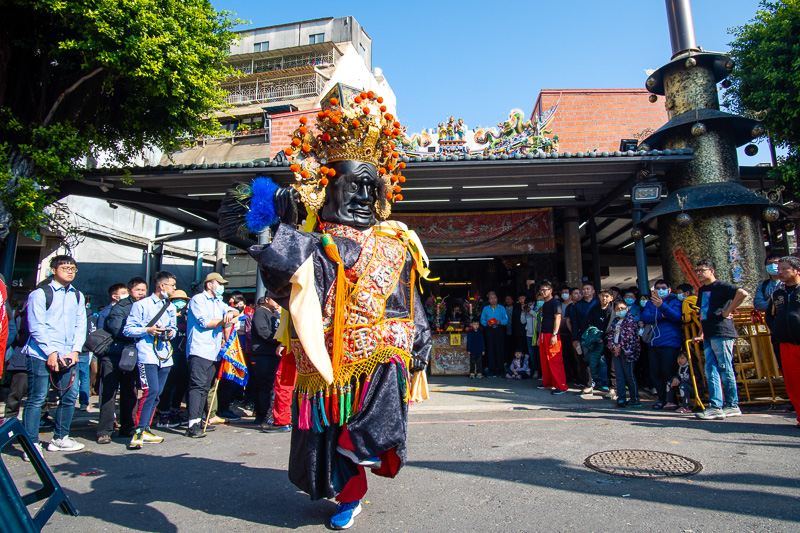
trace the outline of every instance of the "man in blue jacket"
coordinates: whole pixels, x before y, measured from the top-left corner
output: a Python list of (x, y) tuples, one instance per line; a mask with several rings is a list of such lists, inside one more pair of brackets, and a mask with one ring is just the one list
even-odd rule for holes
[(682, 303), (671, 291), (669, 284), (664, 280), (658, 280), (655, 284), (651, 298), (642, 311), (641, 321), (646, 324), (653, 324), (654, 330), (654, 335), (648, 352), (650, 372), (658, 394), (658, 401), (652, 409), (663, 409), (666, 403), (666, 389), (667, 383), (677, 372), (677, 355), (682, 346)]

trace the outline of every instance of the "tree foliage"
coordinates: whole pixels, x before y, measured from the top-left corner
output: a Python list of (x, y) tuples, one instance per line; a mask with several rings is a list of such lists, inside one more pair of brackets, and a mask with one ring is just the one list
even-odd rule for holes
[(775, 146), (788, 148), (788, 155), (773, 172), (773, 177), (785, 183), (797, 195), (800, 191), (800, 0), (782, 0), (773, 2), (762, 0), (756, 16), (748, 24), (729, 30), (736, 38), (730, 45), (732, 57), (736, 64), (730, 78), (732, 85), (725, 93), (725, 103), (735, 112), (751, 116), (763, 121)]
[[(233, 36), (232, 27), (240, 21), (230, 19), (228, 12), (217, 12), (208, 0), (0, 0), (0, 9), (5, 21), (0, 30), (0, 195), (11, 224), (22, 231), (36, 232), (42, 221), (44, 209), (63, 180), (79, 178), (83, 158), (103, 154), (113, 165), (126, 166), (150, 147), (172, 152), (179, 146), (181, 136), (197, 136), (218, 129), (218, 125), (207, 119), (209, 111), (222, 108), (224, 95), (218, 84), (233, 73), (225, 62)], [(0, 221), (7, 228), (9, 220)]]

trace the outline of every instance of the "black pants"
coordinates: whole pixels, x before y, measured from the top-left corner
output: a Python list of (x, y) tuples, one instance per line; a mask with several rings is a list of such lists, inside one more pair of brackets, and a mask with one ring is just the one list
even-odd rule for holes
[(120, 356), (101, 356), (99, 360), (100, 386), (100, 412), (96, 436), (110, 436), (114, 428), (114, 417), (116, 406), (117, 389), (119, 388), (120, 412), (120, 432), (124, 434), (135, 429), (134, 412), (137, 405), (137, 385), (138, 375), (136, 371), (124, 372), (119, 370)]
[(479, 353), (477, 354), (470, 354), (470, 368), (469, 372), (472, 374), (478, 374), (483, 372), (482, 363), (483, 354)]
[(22, 398), (26, 396), (28, 384), (27, 372), (23, 370), (6, 371), (10, 386), (6, 400), (4, 414), (4, 418), (17, 418), (19, 414), (19, 410)]
[(572, 335), (568, 332), (566, 333), (561, 333), (560, 337), (562, 345), (562, 353), (564, 365), (566, 381), (569, 383), (574, 383), (579, 382), (577, 361), (573, 346), (572, 345)]
[(188, 402), (189, 420), (202, 419), (204, 416), (208, 395), (219, 368), (220, 362), (211, 361), (198, 356), (191, 355), (188, 357), (189, 379), (189, 389)]
[(575, 351), (579, 385), (586, 387), (591, 387), (593, 382), (591, 372), (589, 359), (579, 340), (578, 344), (581, 348), (582, 353), (579, 354)]
[(776, 342), (773, 337), (772, 342), (773, 351), (775, 355), (778, 367), (778, 371), (782, 374), (782, 365), (780, 349), (780, 342)]
[(234, 398), (242, 387), (236, 383), (228, 379), (224, 379), (220, 381), (217, 392), (217, 413), (223, 413), (229, 410), (230, 406), (234, 399)]
[(254, 415), (256, 419), (266, 419), (272, 412), (272, 398), (275, 380), (280, 361), (280, 357), (273, 355), (251, 355), (248, 363), (249, 379), (253, 386), (254, 408)]
[(490, 326), (485, 330), (486, 336), (486, 351), (488, 371), (490, 375), (500, 375), (503, 369), (504, 353), (505, 327), (501, 326), (494, 327)]
[(676, 358), (680, 348), (668, 347), (659, 347), (649, 346), (650, 372), (654, 381), (654, 385), (657, 391), (659, 401), (663, 403), (667, 401), (667, 383), (677, 372), (678, 367)]
[(160, 413), (166, 413), (172, 410), (178, 410), (184, 400), (188, 387), (188, 365), (185, 353), (177, 353), (173, 352), (173, 365), (170, 370), (167, 380), (159, 400), (157, 407)]

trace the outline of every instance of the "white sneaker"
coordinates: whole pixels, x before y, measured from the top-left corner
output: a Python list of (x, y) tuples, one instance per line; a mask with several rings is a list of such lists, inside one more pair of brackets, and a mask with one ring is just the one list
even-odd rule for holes
[(50, 442), (47, 449), (52, 452), (63, 451), (69, 451), (67, 452), (78, 451), (84, 449), (85, 445), (78, 442), (68, 436), (64, 437), (60, 439), (53, 438)]
[[(40, 456), (43, 456), (43, 449), (41, 443), (37, 442), (33, 444), (35, 448), (38, 452)], [(31, 460), (27, 453), (23, 453), (23, 461), (28, 462), (32, 461)]]
[(730, 407), (723, 407), (722, 410), (723, 413), (725, 418), (742, 416), (742, 413), (738, 406), (737, 407), (733, 407), (729, 406)]

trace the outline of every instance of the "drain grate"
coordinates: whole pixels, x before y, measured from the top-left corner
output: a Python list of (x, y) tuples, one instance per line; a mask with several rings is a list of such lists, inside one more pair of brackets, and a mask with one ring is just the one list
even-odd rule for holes
[(702, 465), (697, 461), (678, 455), (664, 452), (643, 450), (612, 450), (595, 453), (585, 459), (584, 465), (596, 471), (608, 474), (628, 477), (643, 478), (654, 478), (674, 476), (686, 476), (696, 474), (702, 470)]

